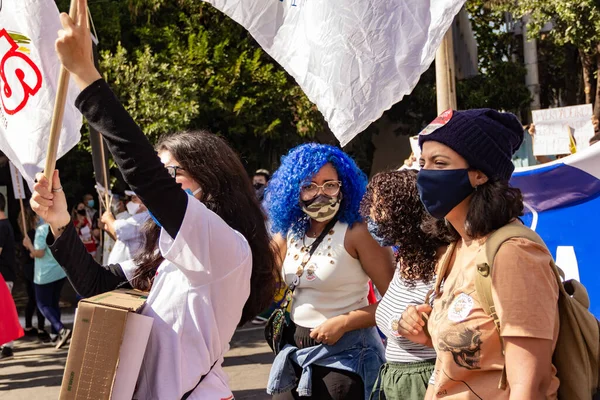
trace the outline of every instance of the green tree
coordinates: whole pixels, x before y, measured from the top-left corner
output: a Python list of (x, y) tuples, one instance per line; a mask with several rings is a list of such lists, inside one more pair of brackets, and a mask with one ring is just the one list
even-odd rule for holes
[(479, 75), (457, 82), (457, 100), (459, 107), (463, 109), (485, 107), (508, 111), (524, 116), (531, 102), (531, 95), (525, 84), (526, 70), (518, 56), (520, 49), (519, 43), (514, 34), (507, 29), (504, 12), (489, 8), (484, 0), (472, 0), (466, 3), (466, 9), (469, 14), (473, 32), (478, 45), (478, 63)]
[[(508, 11), (518, 18), (524, 18), (528, 21), (527, 25), (530, 38), (548, 39), (558, 46), (571, 45), (577, 48), (581, 60), (584, 89), (586, 103), (595, 102), (595, 115), (600, 118), (600, 87), (597, 83), (597, 76), (600, 69), (600, 6), (596, 0), (536, 0), (502, 1), (496, 0), (493, 4), (495, 9)], [(551, 29), (547, 32), (543, 29), (551, 24)]]
[(224, 136), (240, 153), (250, 168), (264, 166), (271, 168), (277, 163), (279, 155), (293, 145), (313, 136), (325, 127), (322, 116), (308, 100), (292, 78), (264, 52), (242, 27), (206, 3), (191, 1), (166, 1), (160, 2), (132, 1), (128, 10), (133, 16), (135, 39), (120, 47), (135, 49), (131, 57), (119, 49), (104, 51), (101, 66), (113, 88), (125, 102), (125, 106), (152, 139), (164, 133), (184, 129), (206, 129)]
[[(314, 137), (316, 133), (328, 130), (322, 116), (290, 76), (262, 50), (245, 29), (207, 3), (190, 0), (132, 0), (125, 2), (114, 0), (90, 1), (90, 8), (100, 42), (101, 71), (124, 105), (152, 142), (162, 134), (180, 130), (207, 129), (226, 138), (241, 154), (249, 169), (261, 167), (273, 168), (278, 162), (279, 155), (292, 146)], [(58, 0), (59, 8), (66, 10), (68, 0)]]

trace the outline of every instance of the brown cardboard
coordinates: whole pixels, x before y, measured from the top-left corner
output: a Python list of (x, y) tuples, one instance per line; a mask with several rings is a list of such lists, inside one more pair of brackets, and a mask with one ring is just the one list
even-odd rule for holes
[(120, 289), (80, 301), (75, 320), (74, 328), (61, 388), (60, 400), (79, 399), (90, 399), (99, 400), (110, 399), (119, 363), (119, 356), (128, 314), (141, 311), (148, 293), (131, 290)]

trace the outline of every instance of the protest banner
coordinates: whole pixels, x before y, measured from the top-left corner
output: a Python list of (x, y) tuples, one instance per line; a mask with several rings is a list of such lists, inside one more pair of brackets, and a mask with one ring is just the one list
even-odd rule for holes
[(14, 197), (18, 200), (20, 205), (21, 223), (25, 231), (27, 226), (24, 209), (24, 204), (23, 200), (26, 198), (24, 184), (23, 180), (21, 175), (13, 163), (9, 162), (9, 166), (13, 188)]
[(518, 187), (523, 193), (526, 209), (523, 221), (543, 238), (556, 260), (557, 265), (565, 272), (567, 278), (578, 279), (586, 286), (591, 302), (590, 310), (596, 317), (600, 317), (600, 282), (597, 278), (600, 261), (597, 250), (598, 246), (598, 228), (600, 221), (600, 145), (595, 145), (555, 162), (539, 166), (517, 169), (511, 179), (512, 186)]
[(399, 101), (415, 87), (421, 75), (430, 65), (445, 33), (465, 2), (464, 0), (365, 0), (358, 2), (338, 2), (325, 0), (207, 0), (213, 5), (246, 28), (265, 51), (293, 76), (311, 101), (317, 105), (334, 134), (343, 146), (381, 116), (383, 112)]
[(534, 147), (534, 155), (550, 155), (571, 154), (570, 140), (569, 133), (571, 131), (576, 142), (576, 148), (578, 151), (589, 147), (589, 140), (594, 134), (594, 128), (591, 120), (593, 113), (592, 104), (584, 105), (532, 111), (533, 122), (535, 126)]
[[(61, 65), (54, 48), (55, 41), (61, 28), (58, 8), (53, 0), (19, 0), (19, 1), (0, 2), (0, 149), (15, 165), (31, 187), (36, 173), (44, 169), (54, 112), (55, 98), (58, 91)], [(63, 95), (66, 105), (64, 109), (64, 118), (55, 121), (56, 128), (61, 138), (56, 143), (58, 157), (62, 156), (79, 141), (82, 118), (74, 103), (79, 92), (73, 83)]]

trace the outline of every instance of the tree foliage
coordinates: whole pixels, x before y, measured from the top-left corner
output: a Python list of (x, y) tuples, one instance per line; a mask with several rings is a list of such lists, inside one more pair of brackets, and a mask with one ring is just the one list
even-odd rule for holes
[(479, 75), (457, 83), (457, 102), (463, 109), (485, 107), (513, 112), (517, 114), (524, 114), (531, 102), (531, 95), (525, 84), (526, 69), (520, 59), (519, 53), (520, 47), (517, 38), (507, 28), (504, 12), (488, 8), (484, 0), (472, 0), (466, 3), (466, 9), (469, 14), (473, 32), (478, 45), (478, 61)]
[(152, 142), (162, 134), (182, 130), (206, 129), (223, 136), (241, 153), (249, 168), (272, 167), (277, 163), (279, 155), (293, 145), (314, 137), (316, 133), (327, 129), (322, 116), (289, 75), (265, 53), (242, 27), (204, 2), (189, 0), (176, 1), (132, 0), (125, 2), (114, 0), (90, 1), (90, 7), (100, 42), (101, 71), (121, 101)]
[[(595, 115), (600, 118), (600, 84), (598, 84), (598, 73), (600, 69), (600, 3), (596, 0), (520, 0), (515, 2), (506, 0), (497, 0), (491, 3), (496, 9), (510, 12), (518, 18), (524, 18), (527, 22), (528, 37), (537, 39), (548, 40), (558, 46), (572, 46), (578, 49), (581, 62), (586, 102), (590, 103), (595, 101)], [(596, 95), (593, 100), (594, 87)]]

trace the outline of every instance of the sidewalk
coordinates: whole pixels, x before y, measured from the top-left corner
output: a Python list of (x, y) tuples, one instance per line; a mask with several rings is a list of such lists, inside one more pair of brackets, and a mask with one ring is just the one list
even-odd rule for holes
[[(0, 400), (56, 400), (59, 394), (64, 365), (66, 361), (68, 346), (58, 351), (51, 346), (42, 344), (35, 340), (21, 339), (15, 343), (15, 358), (8, 360), (0, 361)], [(273, 360), (273, 354), (263, 338), (263, 328), (249, 326), (238, 330), (234, 336), (231, 345), (231, 349), (226, 356), (224, 365), (225, 372), (230, 376), (230, 386), (237, 400), (264, 400), (272, 398), (266, 394), (265, 389), (271, 364)]]

